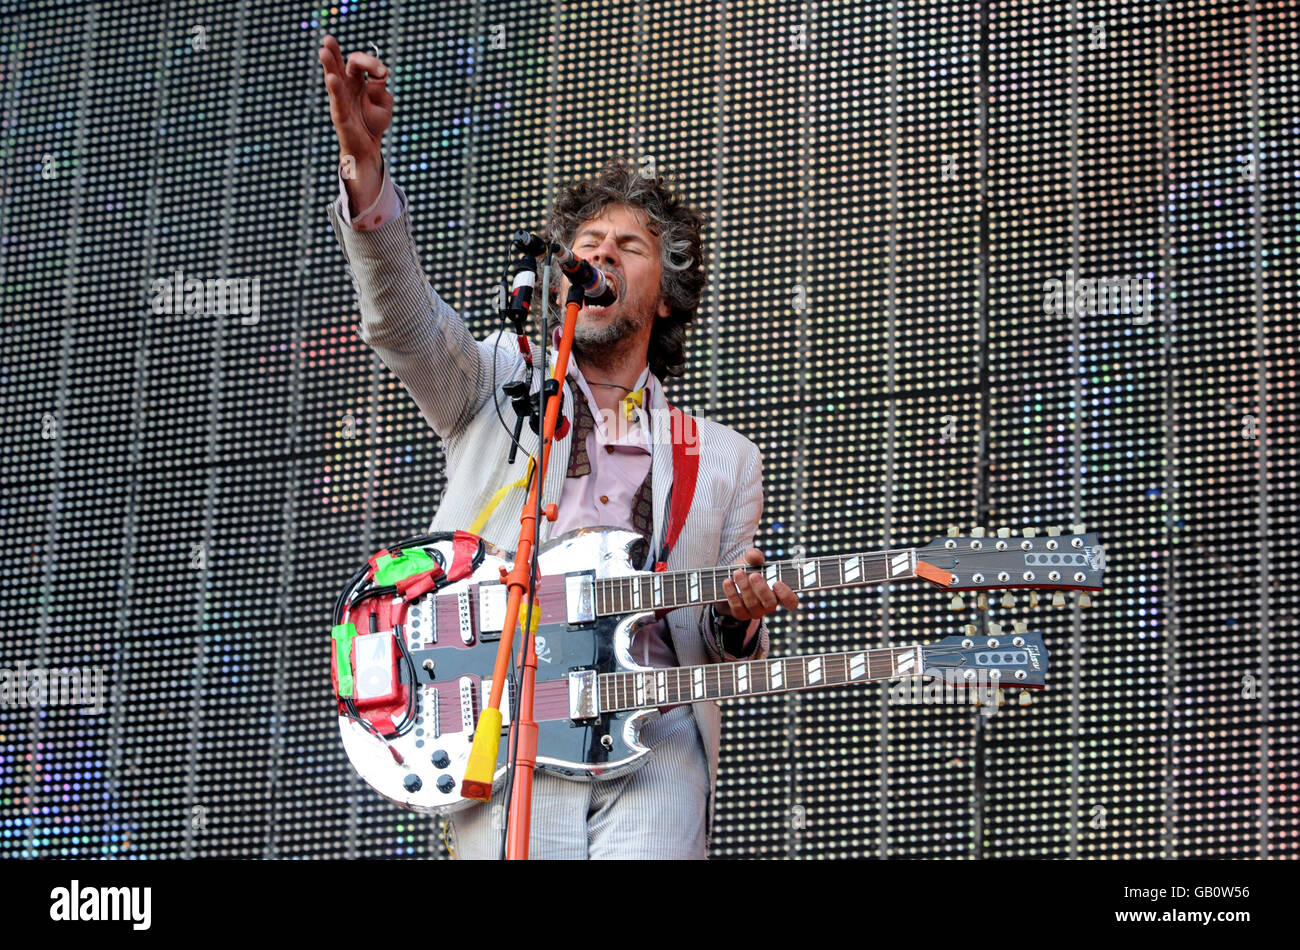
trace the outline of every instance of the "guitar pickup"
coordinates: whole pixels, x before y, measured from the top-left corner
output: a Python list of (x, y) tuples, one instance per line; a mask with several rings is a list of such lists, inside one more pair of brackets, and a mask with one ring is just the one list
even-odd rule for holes
[(598, 685), (597, 672), (591, 669), (570, 671), (568, 675), (569, 689), (569, 717), (574, 720), (586, 720), (599, 718)]
[(585, 624), (595, 621), (594, 596), (594, 575), (590, 572), (565, 575), (566, 610), (567, 622), (571, 625)]
[(505, 617), (508, 600), (508, 589), (506, 585), (494, 582), (477, 584), (477, 589), (479, 604), (479, 617), (480, 637), (481, 641), (499, 641), (505, 621)]

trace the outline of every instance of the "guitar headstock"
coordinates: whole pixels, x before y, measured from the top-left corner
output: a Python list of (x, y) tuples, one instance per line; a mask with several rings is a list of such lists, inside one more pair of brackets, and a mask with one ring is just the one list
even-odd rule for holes
[[(962, 537), (957, 527), (951, 527), (947, 536), (935, 539), (917, 551), (918, 560), (939, 568), (953, 575), (952, 583), (942, 588), (951, 591), (971, 591), (1006, 590), (1002, 605), (1014, 606), (1014, 599), (1009, 591), (1018, 589), (1058, 591), (1052, 600), (1055, 606), (1064, 606), (1064, 590), (1080, 591), (1079, 606), (1091, 606), (1088, 592), (1101, 590), (1105, 566), (1105, 553), (1096, 533), (1088, 533), (1082, 525), (1075, 525), (1072, 534), (1061, 534), (1059, 529), (1049, 528), (1041, 537), (1035, 528), (1026, 528), (1016, 537), (1008, 527), (990, 533), (979, 527)], [(965, 606), (959, 594), (954, 594), (952, 609), (961, 609)], [(987, 606), (986, 594), (981, 593), (976, 604), (982, 608)], [(1030, 593), (1030, 606), (1037, 606), (1037, 593)]]
[[(996, 687), (1004, 689), (1040, 689), (1045, 687), (1045, 674), (1048, 667), (1048, 653), (1040, 635), (1027, 633), (1025, 624), (1017, 622), (1009, 633), (996, 623), (988, 624), (988, 635), (978, 636), (974, 625), (967, 625), (965, 634), (947, 637), (923, 648), (925, 673), (929, 675), (940, 675), (956, 684), (965, 684), (970, 687)], [(1026, 695), (1021, 697), (1021, 705), (1028, 705)]]

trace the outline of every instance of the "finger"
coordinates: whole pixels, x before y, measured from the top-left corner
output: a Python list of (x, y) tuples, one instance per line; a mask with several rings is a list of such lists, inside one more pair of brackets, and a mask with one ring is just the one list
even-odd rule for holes
[(369, 54), (358, 51), (355, 51), (348, 56), (347, 63), (347, 73), (350, 77), (363, 78), (362, 73), (367, 73), (375, 79), (386, 79), (388, 75), (388, 68), (377, 58)]
[(799, 605), (799, 600), (797, 594), (786, 584), (778, 581), (772, 587), (773, 591), (782, 605), (790, 610), (797, 610)]
[(731, 614), (738, 619), (747, 620), (752, 619), (732, 579), (726, 579), (724, 583), (724, 591)]
[(765, 556), (761, 550), (757, 548), (752, 547), (744, 553), (744, 561), (750, 565), (755, 566), (762, 566), (765, 561)]
[(342, 74), (344, 70), (344, 65), (340, 48), (336, 39), (331, 35), (327, 34), (323, 39), (318, 54), (324, 66), (329, 70)]
[(761, 601), (755, 590), (754, 581), (754, 575), (748, 575), (742, 570), (737, 570), (733, 577), (744, 605), (751, 619), (758, 616), (762, 616), (765, 612)]
[(778, 606), (778, 600), (776, 595), (771, 589), (763, 576), (759, 574), (753, 574), (750, 580), (751, 588), (761, 607), (764, 615), (775, 611)]
[(386, 110), (391, 108), (393, 100), (391, 94), (388, 90), (385, 85), (377, 83), (367, 83), (364, 88), (368, 100), (371, 104)]

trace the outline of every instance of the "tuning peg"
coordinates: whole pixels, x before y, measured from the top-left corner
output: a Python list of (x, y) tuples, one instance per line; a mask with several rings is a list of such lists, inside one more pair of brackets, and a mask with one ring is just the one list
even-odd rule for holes
[(977, 630), (976, 626), (973, 624), (966, 624), (963, 629), (966, 635), (973, 638), (976, 634)]
[(1031, 539), (1037, 536), (1037, 527), (1025, 527), (1022, 532), (1023, 537), (1027, 539)]
[(985, 527), (975, 527), (971, 529), (971, 537), (978, 538), (985, 538)]
[(997, 537), (1003, 539), (1011, 538), (1011, 529), (1008, 527), (1003, 527), (998, 529), (997, 533)]
[(1027, 623), (1023, 621), (1015, 621), (1013, 624), (1013, 629), (1016, 634), (1025, 634), (1027, 631)]
[(1078, 605), (1081, 608), (1090, 608), (1092, 604), (1090, 593), (1086, 591), (1079, 592)]
[(1013, 608), (1015, 605), (1015, 599), (1013, 594), (1009, 591), (1004, 593), (1001, 602), (1001, 606), (1004, 608)]
[(1064, 594), (1062, 591), (1056, 591), (1051, 602), (1053, 607), (1062, 607), (1066, 605)]
[(988, 610), (988, 598), (986, 592), (982, 591), (978, 593), (976, 607), (980, 610)]
[(1001, 635), (1002, 631), (1002, 626), (999, 622), (991, 621), (987, 625), (990, 635), (997, 636)]
[(1032, 698), (1030, 693), (1026, 690), (1022, 690), (1019, 695), (1019, 706), (1028, 706), (1032, 704)]
[(1005, 705), (1005, 693), (1003, 688), (999, 687), (996, 692), (997, 705), (1001, 706)]
[(1086, 527), (1082, 524), (1076, 524), (1071, 526), (1071, 534), (1082, 535), (1087, 533)]
[(1054, 526), (1046, 529), (1047, 536), (1054, 537), (1059, 537), (1061, 532), (1059, 526)]
[(950, 525), (947, 529), (947, 536), (953, 538), (960, 536), (960, 527), (956, 525)]
[(1029, 595), (1029, 600), (1028, 604), (1030, 608), (1036, 608), (1039, 604), (1039, 595), (1037, 589), (1031, 589)]
[(963, 599), (959, 593), (955, 593), (952, 598), (949, 605), (950, 609), (956, 611), (964, 610), (964, 603)]

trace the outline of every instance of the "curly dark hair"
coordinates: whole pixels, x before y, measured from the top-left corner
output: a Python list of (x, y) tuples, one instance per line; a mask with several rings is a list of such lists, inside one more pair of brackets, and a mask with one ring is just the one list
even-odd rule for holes
[(695, 322), (705, 283), (705, 257), (701, 235), (705, 222), (703, 212), (686, 202), (663, 175), (646, 173), (648, 168), (634, 168), (621, 158), (611, 158), (594, 177), (561, 186), (552, 205), (547, 231), (550, 239), (570, 244), (582, 222), (599, 215), (608, 205), (625, 205), (644, 212), (647, 228), (658, 237), (662, 269), (661, 294), (671, 310), (668, 316), (654, 320), (648, 355), (649, 368), (659, 379), (684, 375), (686, 330)]

